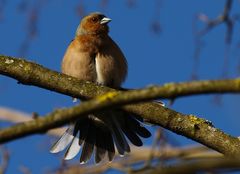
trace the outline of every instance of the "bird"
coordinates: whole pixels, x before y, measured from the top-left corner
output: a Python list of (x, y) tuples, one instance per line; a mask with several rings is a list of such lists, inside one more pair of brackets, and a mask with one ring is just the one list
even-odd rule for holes
[[(50, 150), (51, 153), (57, 153), (65, 150), (66, 148), (64, 159), (69, 160), (73, 158), (81, 151), (80, 161), (81, 165), (87, 162), (91, 159), (92, 154), (94, 154), (96, 164), (106, 159), (111, 162), (116, 154), (115, 150), (116, 148), (121, 157), (130, 152), (129, 139), (132, 144), (142, 147), (143, 143), (140, 137), (147, 138), (151, 136), (151, 133), (144, 127), (142, 117), (127, 112), (120, 108), (116, 109), (110, 109), (80, 117), (76, 122), (70, 124), (66, 131), (55, 143)], [(126, 78), (128, 69), (127, 61), (123, 53), (117, 44), (112, 39), (109, 35), (109, 28), (108, 23), (112, 20), (103, 14), (98, 12), (95, 12), (83, 17), (76, 31), (75, 37), (68, 47), (62, 61), (62, 71), (63, 73), (76, 78), (117, 89), (120, 89), (122, 84)]]

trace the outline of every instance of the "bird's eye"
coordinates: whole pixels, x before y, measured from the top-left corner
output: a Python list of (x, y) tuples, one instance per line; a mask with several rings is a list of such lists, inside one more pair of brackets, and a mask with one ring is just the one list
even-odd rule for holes
[(97, 22), (98, 19), (95, 17), (93, 17), (92, 20), (93, 22)]

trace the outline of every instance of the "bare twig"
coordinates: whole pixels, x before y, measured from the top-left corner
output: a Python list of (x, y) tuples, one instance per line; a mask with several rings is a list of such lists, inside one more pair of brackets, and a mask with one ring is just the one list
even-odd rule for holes
[[(197, 71), (199, 64), (199, 60), (201, 51), (203, 46), (203, 42), (201, 38), (208, 33), (213, 29), (222, 24), (225, 24), (226, 28), (225, 41), (226, 45), (224, 53), (224, 60), (222, 77), (227, 77), (229, 60), (230, 45), (232, 41), (233, 30), (235, 22), (239, 19), (239, 15), (234, 15), (230, 16), (230, 13), (232, 9), (233, 0), (226, 0), (224, 8), (220, 15), (217, 18), (213, 19), (209, 19), (207, 15), (205, 14), (200, 14), (196, 16), (198, 17), (194, 19), (194, 24), (193, 28), (195, 39), (195, 44), (194, 59), (194, 64), (193, 68), (192, 79), (197, 79)], [(206, 24), (204, 28), (200, 30), (197, 29), (196, 24), (198, 20), (202, 21)]]
[(10, 157), (9, 151), (4, 147), (2, 145), (0, 148), (2, 155), (0, 169), (0, 174), (5, 174), (7, 169)]
[(21, 166), (20, 165), (19, 170), (22, 174), (32, 174), (31, 170), (25, 166)]
[(231, 41), (232, 36), (233, 20), (230, 16), (230, 12), (232, 7), (233, 0), (226, 0), (226, 4), (225, 4), (223, 12), (216, 18), (211, 20), (204, 14), (200, 14), (197, 18), (205, 23), (206, 23), (206, 27), (197, 34), (202, 35), (204, 35), (214, 28), (215, 27), (223, 23), (225, 24), (227, 28), (226, 37), (225, 39), (226, 43), (230, 43)]
[[(20, 56), (25, 56), (29, 49), (30, 45), (32, 41), (37, 35), (38, 27), (38, 23), (40, 12), (41, 11), (44, 4), (45, 2), (46, 4), (47, 0), (39, 0), (35, 1), (34, 7), (32, 7), (28, 13), (27, 24), (27, 31), (26, 36), (21, 45), (19, 51)], [(19, 8), (21, 8), (20, 10), (25, 12), (27, 3), (28, 2), (24, 1), (20, 4)]]
[(162, 130), (163, 132), (162, 128), (158, 128), (155, 132), (155, 134), (154, 141), (153, 141), (151, 150), (149, 156), (148, 160), (145, 161), (144, 168), (150, 166), (152, 161), (154, 157), (154, 154), (155, 150), (162, 138), (161, 138), (163, 133)]
[(4, 17), (3, 11), (6, 3), (6, 0), (0, 0), (0, 21), (2, 21)]

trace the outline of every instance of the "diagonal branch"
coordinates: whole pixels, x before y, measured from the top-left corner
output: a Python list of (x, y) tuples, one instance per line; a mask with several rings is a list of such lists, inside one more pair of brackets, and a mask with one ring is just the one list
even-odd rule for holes
[[(116, 91), (116, 90), (103, 86), (99, 86), (93, 83), (89, 82), (81, 81), (73, 77), (68, 76), (55, 71), (52, 71), (38, 64), (21, 59), (5, 56), (0, 56), (0, 74), (16, 79), (19, 83), (27, 85), (31, 85), (39, 87), (78, 98), (83, 99), (87, 98), (88, 99), (98, 96), (111, 91)], [(154, 86), (150, 87), (151, 91), (148, 95), (156, 95), (160, 98), (173, 99), (184, 96), (206, 94), (238, 93), (240, 92), (240, 77), (235, 79), (217, 80), (196, 81), (180, 83), (168, 83), (162, 86)]]
[[(183, 96), (197, 94), (220, 93), (233, 93), (240, 92), (240, 79), (192, 82), (176, 84), (168, 84), (161, 87), (151, 87), (146, 89), (121, 92), (105, 87), (95, 85), (89, 82), (82, 82), (74, 78), (51, 71), (39, 65), (25, 61), (26, 60), (11, 58), (13, 57), (0, 56), (0, 73), (14, 78), (24, 84), (33, 85), (75, 97), (82, 98), (91, 98), (98, 96), (97, 98), (82, 103), (81, 105), (66, 109), (57, 110), (47, 116), (38, 118), (36, 120), (14, 126), (0, 131), (0, 142), (2, 143), (31, 134), (43, 132), (51, 128), (57, 127), (77, 119), (83, 115), (111, 107), (115, 107), (158, 98), (175, 98), (179, 96)], [(159, 125), (176, 133), (184, 136), (201, 143), (217, 151), (230, 156), (240, 156), (240, 142), (238, 138), (226, 134), (220, 130), (213, 127), (211, 123), (203, 119), (190, 115), (185, 115), (161, 106), (157, 103), (151, 102), (148, 102), (124, 106), (124, 109), (129, 112), (139, 115), (150, 122)], [(110, 90), (111, 92), (103, 94)]]

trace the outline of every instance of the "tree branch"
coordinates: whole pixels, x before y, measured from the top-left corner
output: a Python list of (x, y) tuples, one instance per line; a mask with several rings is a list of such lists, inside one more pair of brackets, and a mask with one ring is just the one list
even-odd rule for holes
[[(176, 84), (172, 83), (157, 87), (152, 87), (140, 90), (136, 90), (124, 92), (117, 91), (103, 86), (94, 85), (93, 83), (80, 81), (75, 78), (52, 71), (49, 70), (39, 65), (20, 59), (4, 56), (0, 56), (0, 73), (16, 79), (24, 84), (33, 85), (79, 98), (92, 98), (98, 96), (100, 96), (92, 100), (84, 102), (81, 105), (66, 109), (57, 110), (47, 116), (38, 118), (36, 120), (14, 126), (0, 131), (0, 142), (2, 143), (31, 134), (43, 132), (51, 128), (57, 127), (79, 118), (80, 116), (98, 111), (111, 107), (116, 107), (128, 104), (159, 98), (173, 98), (196, 94), (221, 93), (233, 93), (240, 92), (240, 79), (225, 80), (205, 81), (182, 83)], [(226, 155), (236, 157), (240, 155), (240, 142), (238, 138), (226, 134), (220, 130), (213, 127), (213, 126), (210, 122), (192, 115), (185, 115), (161, 106), (157, 103), (153, 102), (133, 104), (122, 107), (127, 111), (139, 115), (150, 122), (159, 125), (176, 133), (182, 135), (207, 146)]]
[[(110, 163), (106, 161), (100, 164), (102, 165), (98, 165), (92, 164), (83, 166), (78, 164), (72, 163), (74, 164), (69, 165), (65, 168), (60, 167), (59, 169), (51, 171), (50, 174), (90, 174), (103, 173), (110, 169), (116, 169), (122, 171), (123, 169), (125, 173), (131, 174), (140, 172), (142, 173), (155, 169), (149, 166), (145, 167), (138, 164), (143, 164), (143, 162), (149, 159), (149, 156), (153, 156), (155, 161), (154, 162), (155, 167), (161, 164), (155, 160), (163, 159), (166, 161), (173, 161), (176, 159), (180, 159), (176, 162), (173, 162), (172, 167), (179, 166), (175, 164), (181, 164), (187, 161), (196, 161), (199, 159), (219, 159), (224, 157), (220, 153), (214, 152), (207, 148), (202, 146), (197, 146), (175, 147), (167, 146), (162, 148), (161, 150), (157, 149), (152, 150), (152, 147), (146, 146), (140, 148), (132, 145), (130, 154), (126, 154), (125, 158), (118, 158)], [(134, 165), (134, 168), (129, 167)], [(179, 171), (175, 173), (180, 173)]]
[[(105, 93), (111, 91), (116, 91), (116, 90), (103, 86), (99, 86), (93, 83), (79, 80), (73, 77), (68, 76), (55, 71), (52, 71), (42, 66), (32, 62), (27, 61), (23, 59), (19, 59), (7, 56), (0, 55), (0, 74), (16, 79), (19, 83), (27, 85), (32, 85), (74, 97), (82, 99), (89, 99)], [(238, 93), (240, 92), (240, 77), (235, 79), (217, 80), (196, 81), (180, 83), (168, 83), (162, 86), (154, 86), (150, 87), (152, 95), (156, 95), (157, 94), (159, 98), (173, 99), (184, 96), (206, 94)]]
[(228, 171), (235, 171), (239, 170), (240, 166), (240, 162), (239, 159), (221, 158), (209, 159), (205, 158), (207, 159), (197, 159), (193, 161), (185, 161), (179, 164), (174, 165), (147, 169), (143, 169), (142, 171), (132, 172), (132, 174), (157, 174), (162, 173), (160, 174), (165, 174), (182, 173), (193, 174), (210, 171), (212, 172), (221, 170)]
[[(0, 106), (0, 119), (1, 121), (5, 121), (15, 123), (21, 123), (34, 120), (32, 115), (18, 111), (14, 110), (9, 108), (3, 107)], [(52, 136), (61, 136), (66, 130), (66, 128), (64, 127), (60, 128), (57, 128), (46, 131), (48, 132), (46, 133)]]

